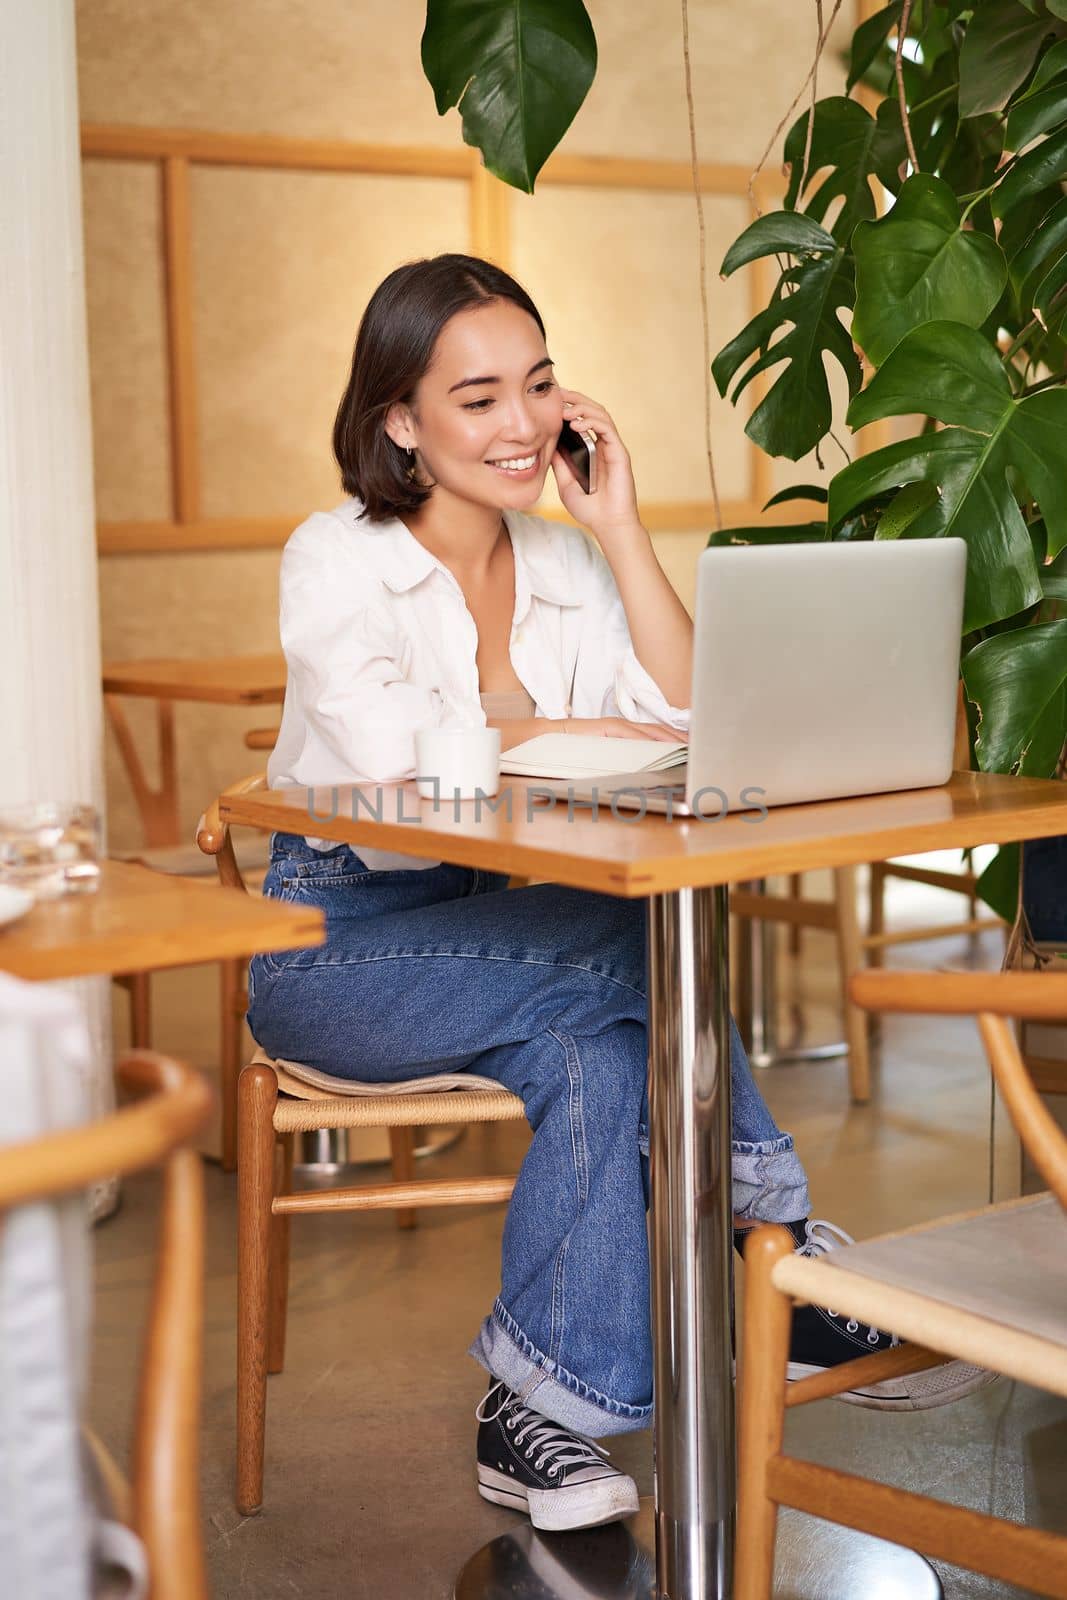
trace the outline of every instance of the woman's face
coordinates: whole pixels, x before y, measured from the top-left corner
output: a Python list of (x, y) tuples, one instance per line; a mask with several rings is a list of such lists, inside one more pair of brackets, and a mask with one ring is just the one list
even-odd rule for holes
[(415, 444), (422, 476), (449, 495), (487, 507), (525, 509), (537, 504), (562, 425), (562, 399), (543, 337), (533, 318), (511, 301), (493, 301), (453, 316), (439, 335), (430, 367), (419, 383), (411, 407), (394, 406), (386, 422), (389, 435), (403, 447)]

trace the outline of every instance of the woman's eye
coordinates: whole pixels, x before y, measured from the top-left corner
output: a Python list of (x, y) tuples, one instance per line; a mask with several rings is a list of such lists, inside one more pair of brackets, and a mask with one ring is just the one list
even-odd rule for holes
[(545, 394), (556, 387), (554, 380), (546, 379), (533, 386), (532, 392), (541, 395)]
[(486, 409), (492, 402), (492, 397), (487, 397), (476, 401), (465, 403), (463, 408), (475, 412), (480, 412)]

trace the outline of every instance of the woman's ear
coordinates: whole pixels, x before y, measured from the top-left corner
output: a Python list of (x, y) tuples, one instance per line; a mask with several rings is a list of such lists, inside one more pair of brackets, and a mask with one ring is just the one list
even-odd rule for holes
[(406, 404), (398, 402), (391, 405), (385, 417), (384, 427), (387, 434), (398, 447), (405, 450), (412, 450), (417, 443), (413, 418), (410, 409)]

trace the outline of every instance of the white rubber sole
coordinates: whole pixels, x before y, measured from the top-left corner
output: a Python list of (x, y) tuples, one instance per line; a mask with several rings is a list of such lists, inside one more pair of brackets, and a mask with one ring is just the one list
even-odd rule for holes
[[(912, 1412), (935, 1408), (960, 1400), (995, 1381), (998, 1374), (954, 1361), (944, 1367), (883, 1381), (866, 1388), (846, 1391), (834, 1397), (838, 1401), (876, 1410), (903, 1412)], [(787, 1370), (787, 1381), (792, 1382), (825, 1371), (823, 1367), (790, 1361)], [(924, 1388), (922, 1379), (933, 1380), (930, 1387)], [(945, 1377), (950, 1377), (952, 1381), (945, 1383)], [(909, 1391), (908, 1382), (915, 1386)]]
[(477, 1469), (479, 1494), (489, 1501), (527, 1514), (533, 1526), (545, 1531), (564, 1531), (603, 1525), (635, 1514), (639, 1509), (639, 1497), (635, 1481), (624, 1475), (614, 1475), (556, 1490), (528, 1490), (509, 1475), (480, 1464)]

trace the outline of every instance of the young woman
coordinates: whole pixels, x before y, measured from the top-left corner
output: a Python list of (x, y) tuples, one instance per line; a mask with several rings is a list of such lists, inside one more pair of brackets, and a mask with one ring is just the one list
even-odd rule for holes
[[(452, 254), (398, 268), (377, 289), (362, 321), (333, 439), (348, 499), (331, 514), (315, 513), (289, 539), (281, 569), (281, 637), (290, 670), (282, 726), (269, 768), (271, 786), (396, 781), (413, 776), (416, 729), (496, 725), (505, 748), (547, 730), (673, 740), (687, 729), (693, 631), (640, 523), (629, 456), (605, 407), (557, 381), (538, 310), (518, 283), (485, 261)], [(331, 1074), (385, 1082), (469, 1068), (523, 1097), (533, 1134), (504, 1226), (501, 1291), (470, 1348), (492, 1379), (479, 1413), (478, 1484), (486, 1498), (527, 1510), (537, 1527), (560, 1529), (611, 1521), (637, 1509), (637, 1489), (588, 1438), (647, 1427), (653, 1410), (648, 1270), (645, 931), (642, 904), (547, 884), (507, 892), (500, 875), (278, 834), (265, 891), (325, 908), (328, 934), (325, 946), (252, 962), (249, 1023), (270, 1055), (302, 1061)], [(790, 1224), (803, 1251), (831, 1250), (848, 1235), (809, 1220), (806, 1181), (790, 1137), (777, 1128), (752, 1079), (735, 1029), (732, 1045), (734, 1206), (739, 1230), (764, 1219)], [(794, 1319), (793, 1376), (887, 1346), (887, 1337), (813, 1308)], [(982, 1375), (958, 1365), (847, 1396), (860, 1404), (912, 1408), (941, 1402), (975, 1387)], [(564, 418), (597, 435), (598, 489), (586, 496), (556, 446)], [(571, 516), (594, 536), (530, 516), (551, 469)]]

